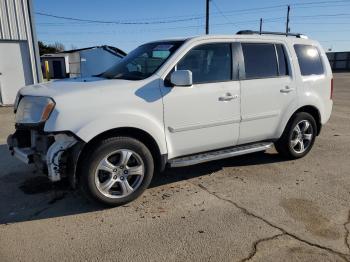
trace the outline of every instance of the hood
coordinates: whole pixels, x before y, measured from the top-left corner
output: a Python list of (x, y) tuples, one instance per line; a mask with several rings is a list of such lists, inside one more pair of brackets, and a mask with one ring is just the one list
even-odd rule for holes
[(54, 98), (54, 99), (60, 96), (64, 96), (77, 93), (84, 92), (100, 92), (110, 88), (119, 88), (122, 86), (131, 86), (135, 84), (135, 81), (112, 79), (114, 80), (97, 77), (91, 77), (87, 78), (72, 78), (52, 81), (44, 83), (37, 84), (26, 86), (19, 91), (21, 95), (36, 96), (42, 96)]

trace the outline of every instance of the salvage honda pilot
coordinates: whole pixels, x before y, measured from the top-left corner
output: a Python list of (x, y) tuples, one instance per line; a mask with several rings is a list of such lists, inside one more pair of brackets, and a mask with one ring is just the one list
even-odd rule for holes
[(242, 31), (235, 35), (227, 36), (204, 36), (181, 39), (158, 41), (141, 45), (110, 69), (98, 76), (63, 80), (27, 86), (19, 91), (15, 106), (16, 132), (8, 137), (8, 145), (12, 154), (28, 164), (33, 163), (46, 174), (52, 182), (67, 178), (73, 187), (79, 187), (87, 195), (107, 205), (122, 205), (139, 197), (149, 185), (155, 172), (162, 172), (166, 166), (179, 167), (265, 150), (273, 145), (282, 156), (291, 159), (301, 158), (310, 151), (322, 127), (331, 116), (333, 86), (331, 69), (325, 53), (319, 43), (298, 34), (282, 34), (267, 32), (261, 34), (251, 31)]

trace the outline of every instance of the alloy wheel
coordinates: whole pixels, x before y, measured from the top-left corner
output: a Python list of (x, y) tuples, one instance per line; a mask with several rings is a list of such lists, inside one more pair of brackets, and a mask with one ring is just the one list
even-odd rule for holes
[(143, 161), (141, 157), (135, 152), (131, 150), (127, 149), (122, 149), (113, 152), (104, 157), (99, 163), (96, 169), (95, 174), (95, 184), (100, 193), (107, 197), (112, 198), (121, 198), (125, 197), (129, 195), (139, 188), (142, 183), (144, 177), (145, 171), (145, 166)]
[(312, 126), (308, 120), (303, 120), (299, 122), (298, 122), (294, 128), (292, 134), (291, 140), (290, 141), (290, 145), (293, 150), (297, 153), (299, 154), (303, 153), (308, 149), (312, 142), (313, 136), (313, 130)]

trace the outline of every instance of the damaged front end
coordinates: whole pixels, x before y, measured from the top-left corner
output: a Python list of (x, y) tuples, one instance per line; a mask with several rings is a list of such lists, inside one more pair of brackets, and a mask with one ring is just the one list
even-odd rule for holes
[(34, 164), (39, 170), (47, 175), (51, 182), (55, 182), (59, 181), (63, 178), (68, 177), (72, 186), (75, 187), (75, 175), (78, 158), (84, 143), (83, 141), (68, 132), (49, 133), (44, 131), (45, 122), (48, 118), (55, 105), (52, 99), (41, 97), (24, 97), (19, 103), (17, 109), (15, 106), (16, 120), (16, 132), (8, 137), (7, 142), (11, 154), (26, 164)]
[(55, 182), (59, 181), (63, 178), (68, 177), (73, 187), (75, 186), (75, 173), (77, 162), (83, 143), (72, 135), (63, 133), (55, 134), (47, 134), (41, 131), (30, 129), (25, 130), (21, 129), (17, 129), (15, 133), (9, 136), (7, 142), (9, 149), (13, 155), (26, 164), (34, 164), (42, 172), (48, 175), (50, 181)]

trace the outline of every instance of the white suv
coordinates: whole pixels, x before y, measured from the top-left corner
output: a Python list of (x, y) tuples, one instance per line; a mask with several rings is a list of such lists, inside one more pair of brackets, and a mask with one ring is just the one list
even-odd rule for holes
[(332, 72), (326, 56), (320, 44), (298, 34), (288, 36), (265, 32), (261, 35), (251, 31), (241, 31), (237, 35), (205, 36), (152, 42), (140, 46), (103, 74), (85, 79), (76, 78), (28, 86), (21, 89), (16, 100), (16, 132), (8, 138), (8, 146), (13, 154), (26, 163), (34, 163), (47, 174), (51, 181), (58, 181), (66, 177), (74, 188), (79, 185), (88, 196), (110, 205), (122, 205), (137, 198), (149, 186), (154, 172), (161, 171), (168, 165), (175, 167), (190, 165), (265, 150), (274, 144), (278, 152), (285, 157), (292, 159), (303, 157), (310, 151), (322, 125), (329, 120), (332, 108)]

